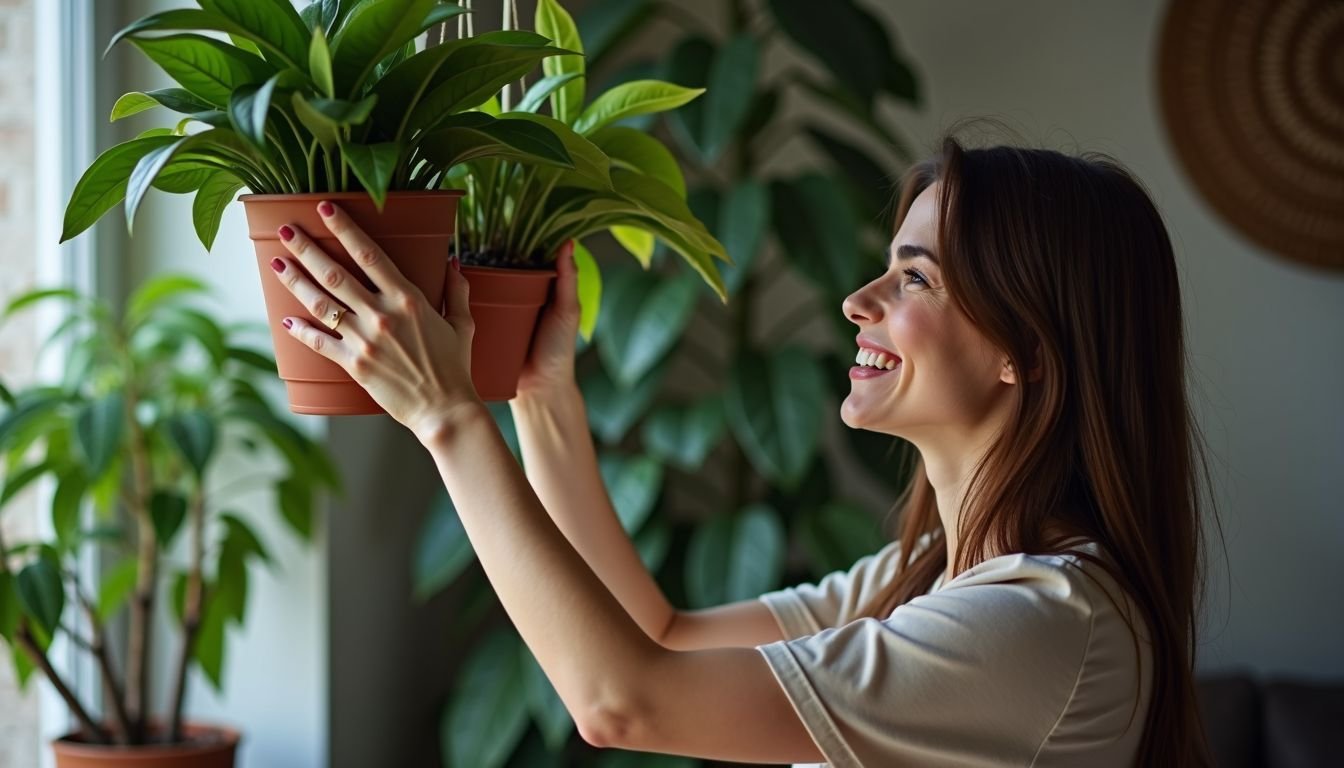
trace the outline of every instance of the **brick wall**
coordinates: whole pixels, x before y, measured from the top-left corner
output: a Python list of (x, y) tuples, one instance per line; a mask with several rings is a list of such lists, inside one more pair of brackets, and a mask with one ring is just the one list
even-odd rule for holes
[[(31, 41), (34, 36), (33, 6), (38, 0), (0, 0), (0, 307), (14, 295), (33, 286), (35, 270), (33, 222), (36, 214), (33, 192), (34, 166), (33, 115), (34, 61)], [(0, 648), (0, 768), (27, 768), (38, 764), (39, 742), (37, 686), (30, 683), (27, 695), (18, 693), (8, 647)], [(0, 326), (0, 379), (11, 388), (32, 382), (34, 357), (37, 344), (31, 318), (21, 317)], [(6, 542), (30, 538), (35, 533), (38, 510), (30, 492), (24, 494), (6, 509), (0, 519)]]

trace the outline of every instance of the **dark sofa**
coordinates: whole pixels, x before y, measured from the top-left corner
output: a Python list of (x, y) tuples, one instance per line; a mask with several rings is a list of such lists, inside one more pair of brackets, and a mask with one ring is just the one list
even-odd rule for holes
[(1243, 673), (1203, 676), (1198, 683), (1201, 712), (1217, 768), (1323, 768), (1344, 765), (1344, 683), (1313, 683), (1270, 679), (1263, 682)]

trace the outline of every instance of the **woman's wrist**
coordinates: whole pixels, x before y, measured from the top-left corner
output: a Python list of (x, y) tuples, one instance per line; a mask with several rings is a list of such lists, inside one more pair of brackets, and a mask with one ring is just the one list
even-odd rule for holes
[(553, 411), (560, 409), (571, 409), (577, 405), (582, 406), (582, 394), (576, 382), (571, 380), (565, 382), (533, 390), (520, 389), (514, 398), (508, 402), (516, 414), (525, 414), (544, 410)]

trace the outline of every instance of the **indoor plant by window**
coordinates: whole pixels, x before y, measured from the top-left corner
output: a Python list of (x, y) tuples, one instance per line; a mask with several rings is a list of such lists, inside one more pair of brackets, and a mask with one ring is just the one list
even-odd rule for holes
[[(0, 511), (22, 490), (44, 477), (54, 481), (50, 540), (0, 541), (0, 630), (22, 683), (39, 669), (63, 698), (80, 729), (54, 742), (58, 766), (143, 765), (151, 754), (157, 766), (230, 766), (239, 734), (231, 729), (182, 721), (188, 667), (195, 665), (217, 689), (221, 684), (227, 627), (245, 622), (251, 565), (272, 560), (244, 514), (236, 511), (238, 484), (213, 485), (211, 469), (220, 455), (233, 447), (277, 453), (284, 473), (264, 478), (287, 525), (306, 542), (311, 535), (314, 495), (324, 488), (340, 491), (339, 477), (325, 449), (280, 418), (257, 389), (258, 379), (275, 374), (274, 360), (238, 343), (238, 333), (184, 300), (206, 288), (191, 277), (168, 275), (149, 282), (132, 295), (119, 318), (102, 302), (66, 289), (36, 290), (13, 299), (0, 320), (41, 301), (65, 301), (71, 311), (46, 344), (64, 337), (71, 352), (61, 382), (11, 392), (0, 383), (0, 456), (3, 460)], [(94, 660), (103, 691), (101, 712), (82, 700), (47, 657), (51, 641), (61, 634)], [(163, 719), (149, 717), (152, 658), (171, 653), (170, 706)], [(163, 587), (168, 586), (180, 638), (175, 647), (154, 648), (152, 628)], [(94, 593), (80, 573), (81, 554), (98, 545), (106, 563)], [(125, 643), (112, 635), (125, 617)], [(88, 525), (83, 510), (91, 504), (95, 523)]]
[[(279, 318), (306, 310), (264, 274), (269, 260), (284, 251), (277, 232), (284, 223), (298, 223), (351, 272), (363, 278), (353, 261), (325, 231), (315, 210), (319, 199), (337, 200), (434, 304), (440, 303), (459, 191), (440, 189), (443, 177), (458, 163), (480, 157), (501, 157), (530, 164), (574, 165), (562, 142), (543, 125), (509, 116), (495, 117), (476, 110), (507, 82), (518, 79), (547, 57), (568, 53), (532, 32), (504, 31), (458, 40), (417, 53), (415, 41), (426, 29), (466, 11), (445, 0), (316, 0), (299, 12), (286, 0), (199, 0), (199, 7), (170, 10), (144, 17), (120, 32), (111, 43), (129, 40), (182, 87), (126, 94), (113, 107), (113, 120), (160, 106), (186, 116), (172, 128), (153, 129), (100, 155), (80, 179), (67, 206), (62, 240), (78, 235), (124, 198), (128, 227), (150, 187), (173, 193), (194, 193), (193, 220), (202, 243), (211, 246), (224, 208), (244, 186), (254, 194), (243, 196), (267, 301), (280, 375), (286, 380), (292, 411), (329, 414), (381, 413), (381, 409), (338, 367), (295, 341), (280, 328)], [(534, 315), (545, 296), (517, 310)]]

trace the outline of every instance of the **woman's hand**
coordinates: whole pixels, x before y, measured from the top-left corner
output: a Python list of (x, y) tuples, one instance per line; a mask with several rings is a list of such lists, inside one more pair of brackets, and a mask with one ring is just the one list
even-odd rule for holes
[(543, 310), (518, 382), (517, 397), (543, 397), (575, 382), (576, 339), (580, 320), (580, 307), (577, 294), (577, 272), (573, 255), (574, 241), (567, 241), (559, 250), (556, 261), (557, 275), (554, 298)]
[(379, 292), (373, 293), (339, 265), (294, 224), (281, 227), (278, 235), (294, 259), (275, 258), (271, 265), (278, 278), (324, 327), (319, 327), (305, 318), (288, 317), (283, 320), (288, 332), (310, 348), (341, 366), (396, 420), (409, 428), (422, 442), (446, 425), (463, 406), (481, 403), (470, 377), (470, 357), (474, 326), (468, 307), (468, 285), (455, 258), (450, 266), (446, 297), (448, 310), (446, 320), (417, 287), (407, 280), (379, 247), (339, 207), (324, 201), (317, 206), (325, 226), (340, 242)]

